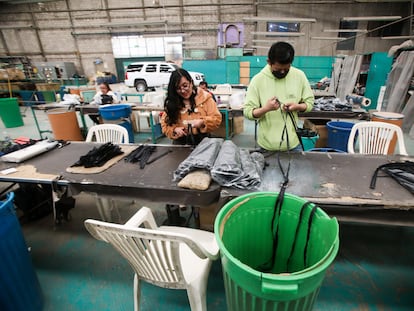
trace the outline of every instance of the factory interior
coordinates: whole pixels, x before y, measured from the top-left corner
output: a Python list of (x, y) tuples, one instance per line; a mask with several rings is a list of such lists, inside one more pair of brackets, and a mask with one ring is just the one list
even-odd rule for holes
[(0, 311), (175, 310), (212, 311), (405, 311), (414, 310), (414, 10), (414, 1), (390, 0), (207, 0), (202, 2), (191, 0), (0, 0)]

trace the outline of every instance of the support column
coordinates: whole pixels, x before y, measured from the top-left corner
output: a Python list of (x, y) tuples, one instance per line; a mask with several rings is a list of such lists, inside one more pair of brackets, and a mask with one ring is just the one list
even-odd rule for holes
[[(79, 49), (78, 40), (76, 35), (73, 35), (75, 46), (75, 50), (76, 56), (78, 60), (82, 73), (86, 72), (85, 71), (83, 66), (82, 59)], [(72, 33), (75, 32), (75, 29), (73, 21), (72, 12), (70, 7), (69, 0), (65, 0), (66, 5), (68, 12), (69, 22), (70, 20), (70, 25)]]
[(30, 13), (31, 19), (35, 33), (35, 35), (40, 51), (43, 61), (47, 61), (47, 59), (42, 43), (39, 33), (39, 29), (36, 18), (35, 19), (35, 14), (33, 13), (34, 9), (33, 5), (31, 5), (31, 9), (32, 9)]

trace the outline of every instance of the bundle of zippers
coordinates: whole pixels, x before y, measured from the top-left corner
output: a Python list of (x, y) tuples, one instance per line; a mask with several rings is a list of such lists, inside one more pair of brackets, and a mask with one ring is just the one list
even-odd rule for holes
[(147, 163), (151, 155), (155, 150), (156, 148), (155, 146), (141, 145), (127, 156), (124, 161), (131, 163), (135, 163), (139, 162), (140, 168), (143, 169)]
[(91, 150), (85, 155), (81, 156), (79, 160), (70, 167), (80, 166), (84, 166), (85, 168), (96, 167), (100, 167), (104, 165), (107, 161), (119, 155), (124, 153), (119, 146), (111, 143), (105, 143), (99, 147), (95, 147)]
[(371, 189), (375, 189), (376, 184), (376, 180), (380, 171), (385, 173), (399, 183), (403, 187), (405, 188), (413, 194), (414, 194), (414, 162), (410, 161), (403, 162), (394, 162), (385, 164), (378, 167), (375, 171), (372, 177), (370, 187)]

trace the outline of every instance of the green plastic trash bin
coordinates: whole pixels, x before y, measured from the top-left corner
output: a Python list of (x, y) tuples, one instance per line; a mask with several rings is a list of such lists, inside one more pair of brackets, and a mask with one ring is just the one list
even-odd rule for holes
[[(299, 223), (299, 215), (305, 200), (290, 194), (286, 194), (280, 215), (278, 240), (275, 259), (274, 270), (269, 273), (259, 272), (258, 267), (272, 258), (273, 242), (273, 236), (271, 230), (271, 225), (275, 201), (278, 194), (269, 192), (257, 192), (241, 196), (227, 203), (221, 210), (216, 218), (214, 230), (220, 250), (225, 286), (228, 311), (279, 310), (300, 311), (312, 309), (325, 275), (326, 270), (336, 257), (339, 246), (339, 228), (337, 220), (328, 216), (323, 210), (317, 208), (312, 220), (308, 235), (309, 219), (313, 205), (304, 207), (303, 217)], [(295, 247), (292, 246), (296, 237)], [(307, 263), (305, 263), (305, 249)]]
[(22, 126), (24, 125), (20, 110), (18, 103), (18, 99), (16, 98), (0, 98), (0, 116), (6, 128), (10, 128)]

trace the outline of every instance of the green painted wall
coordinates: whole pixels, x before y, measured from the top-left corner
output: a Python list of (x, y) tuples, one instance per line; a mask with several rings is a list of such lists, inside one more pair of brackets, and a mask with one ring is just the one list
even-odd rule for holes
[[(240, 62), (250, 62), (250, 78), (257, 74), (267, 63), (267, 56), (229, 56), (222, 60), (187, 60), (183, 62), (183, 68), (192, 71), (196, 71), (204, 73), (206, 79), (209, 84), (220, 84), (224, 83), (239, 84), (240, 75), (239, 74)], [(318, 56), (296, 56), (292, 65), (304, 71), (307, 77), (311, 83), (319, 81), (322, 77), (331, 77), (332, 67), (334, 59), (333, 57)]]
[[(221, 84), (226, 83), (235, 84), (239, 84), (240, 78), (239, 72), (240, 62), (250, 62), (250, 78), (257, 74), (267, 63), (267, 56), (228, 56), (224, 59), (212, 60), (184, 60), (182, 67), (187, 70), (204, 73), (206, 81), (210, 84)], [(310, 82), (315, 82), (326, 76), (330, 78), (334, 58), (330, 57), (296, 56), (293, 65), (304, 71)], [(163, 61), (163, 57), (149, 57), (147, 58), (131, 58), (115, 59), (118, 79), (124, 81), (124, 67), (133, 62), (144, 61)]]
[(210, 84), (220, 84), (227, 83), (227, 76), (226, 72), (227, 65), (225, 60), (184, 60), (182, 67), (189, 71), (194, 71), (203, 73), (205, 76), (205, 80)]

